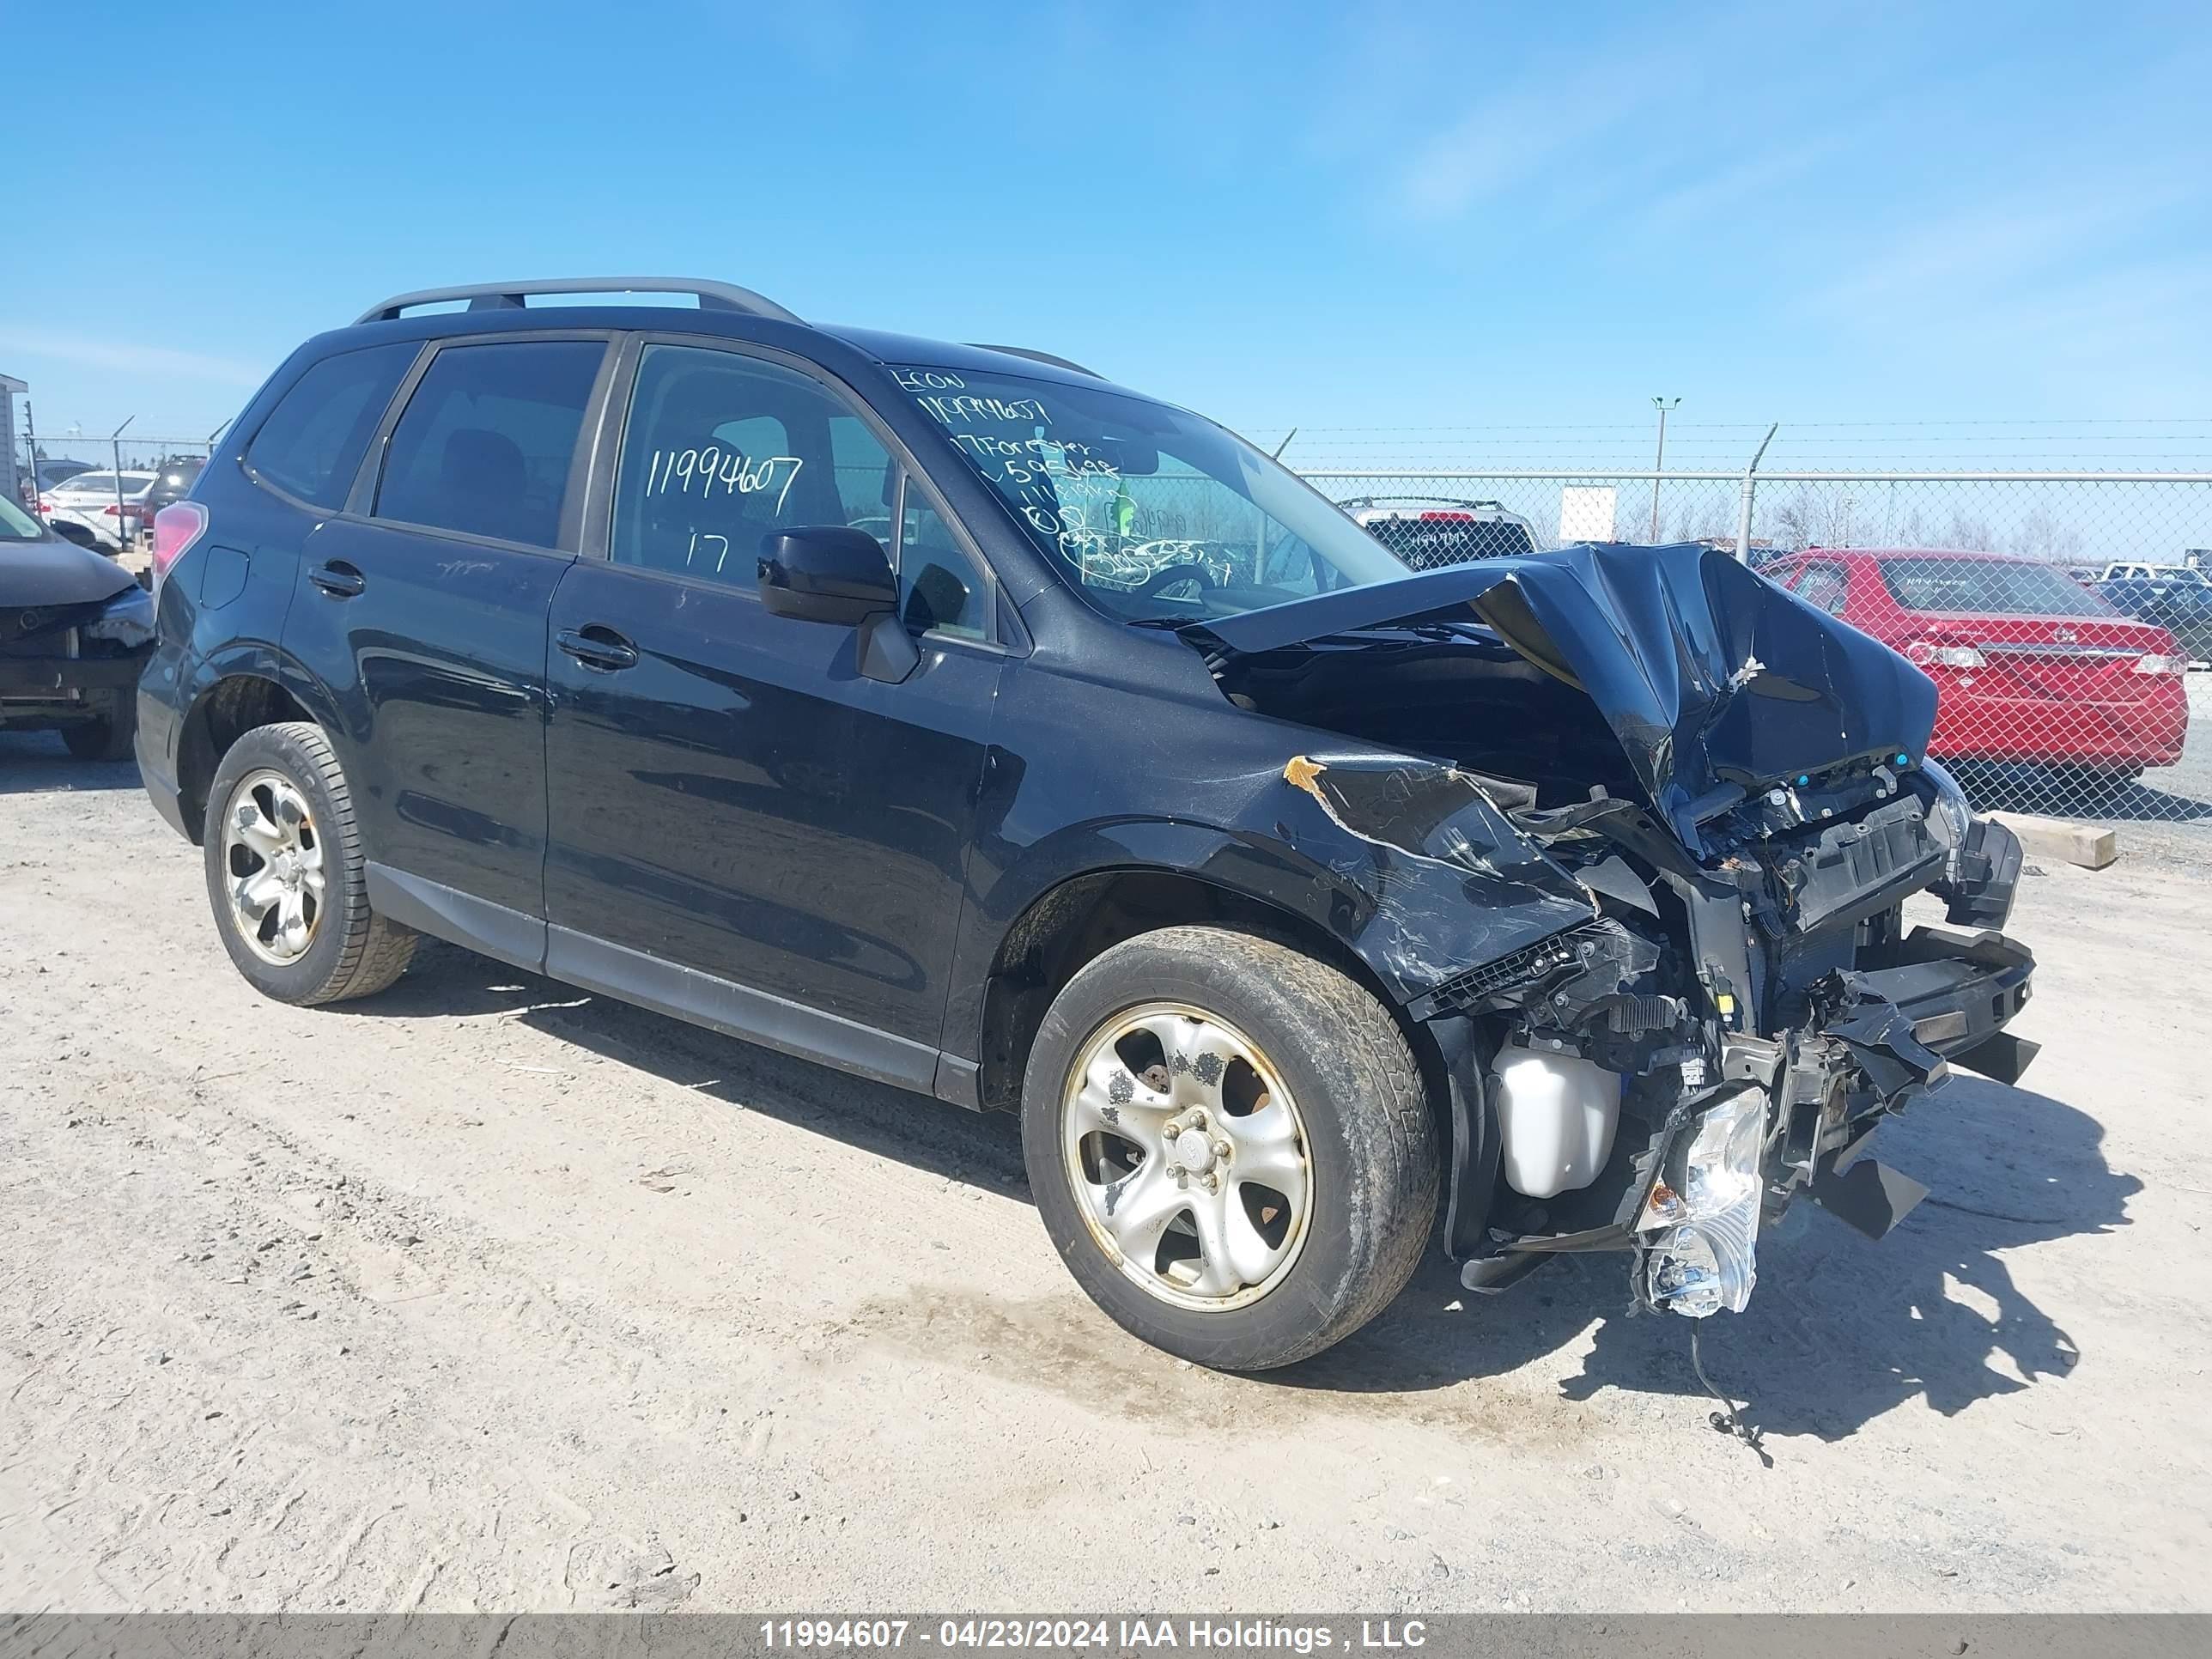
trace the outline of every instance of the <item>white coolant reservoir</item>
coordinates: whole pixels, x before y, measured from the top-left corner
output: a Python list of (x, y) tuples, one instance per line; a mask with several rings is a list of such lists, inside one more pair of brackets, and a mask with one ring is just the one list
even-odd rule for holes
[(1589, 1185), (1608, 1158), (1615, 1133), (1623, 1079), (1579, 1056), (1544, 1053), (1510, 1045), (1499, 1051), (1493, 1067), (1498, 1115), (1501, 1129), (1503, 1171), (1509, 1186), (1528, 1197), (1546, 1198)]

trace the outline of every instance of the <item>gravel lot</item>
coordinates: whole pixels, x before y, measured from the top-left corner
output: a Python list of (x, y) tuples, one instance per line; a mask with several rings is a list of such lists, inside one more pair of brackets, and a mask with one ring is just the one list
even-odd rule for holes
[(2206, 830), (2096, 874), (2053, 866), (2027, 882), (2014, 927), (2043, 956), (2038, 999), (2015, 1028), (2048, 1045), (2023, 1091), (1964, 1078), (1882, 1136), (1884, 1155), (1937, 1194), (1879, 1247), (1804, 1206), (1765, 1243), (1752, 1310), (1710, 1324), (1707, 1366), (1751, 1399), (1775, 1467), (1711, 1430), (1680, 1321), (1626, 1317), (1619, 1261), (1564, 1265), (1471, 1307), (1439, 1263), (1370, 1330), (1316, 1363), (1265, 1381), (1223, 1378), (1139, 1348), (1089, 1307), (1054, 1261), (1026, 1197), (1013, 1126), (842, 1078), (441, 948), (387, 996), (342, 1011), (297, 1012), (256, 998), (216, 944), (195, 853), (159, 825), (129, 769), (76, 765), (53, 739), (0, 737), (0, 1589), (10, 1609), (1023, 1608), (2212, 1610), (2205, 1407), (2212, 1334), (2212, 1176), (2201, 1006), (2212, 921)]

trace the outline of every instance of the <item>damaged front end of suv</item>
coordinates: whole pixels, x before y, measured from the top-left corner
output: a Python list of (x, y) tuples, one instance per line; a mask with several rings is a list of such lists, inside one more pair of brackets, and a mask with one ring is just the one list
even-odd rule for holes
[[(2028, 998), (2033, 957), (2002, 934), (2021, 857), (2003, 827), (1977, 817), (1925, 748), (1936, 714), (1933, 686), (1905, 660), (1717, 552), (1685, 547), (1594, 548), (1454, 568), (1184, 627), (1237, 706), (1358, 741), (1290, 757), (1279, 783), (1311, 804), (1279, 815), (1277, 832), (1322, 862), (1364, 909), (1339, 927), (1436, 1042), (1449, 1080), (1446, 1245), (1470, 1289), (1498, 1291), (1556, 1254), (1629, 1251), (1639, 1302), (1695, 1318), (1744, 1308), (1756, 1280), (1759, 1232), (1802, 1191), (1872, 1237), (1881, 1237), (1925, 1192), (1861, 1152), (1874, 1127), (1965, 1067), (2010, 1083), (2035, 1051), (2002, 1029)], [(1950, 927), (1904, 927), (1901, 904), (1923, 890), (1946, 902)]]

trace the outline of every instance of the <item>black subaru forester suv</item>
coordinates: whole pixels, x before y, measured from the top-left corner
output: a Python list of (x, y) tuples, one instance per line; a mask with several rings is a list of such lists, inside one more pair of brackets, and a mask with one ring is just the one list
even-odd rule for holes
[[(1858, 1153), (1873, 1127), (1965, 1065), (2010, 1081), (2033, 1050), (2001, 1030), (2028, 994), (2029, 953), (2002, 936), (2020, 855), (1925, 757), (1936, 702), (1929, 680), (1884, 647), (1702, 546), (1577, 548), (1414, 574), (1301, 482), (1220, 426), (1045, 354), (811, 325), (754, 293), (714, 283), (583, 278), (401, 295), (301, 347), (253, 398), (191, 490), (157, 523), (159, 643), (142, 682), (137, 757), (155, 805), (202, 848), (217, 931), (240, 971), (269, 996), (308, 1005), (381, 991), (427, 933), (558, 979), (969, 1108), (1018, 1111), (1034, 1194), (1048, 1235), (1087, 1293), (1138, 1336), (1207, 1365), (1259, 1370), (1316, 1352), (1374, 1316), (1403, 1285), (1434, 1230), (1470, 1287), (1494, 1291), (1560, 1251), (1620, 1250), (1640, 1301), (1696, 1317), (1745, 1305), (1760, 1229), (1801, 1188), (1878, 1236), (1923, 1190)], [(1967, 931), (1903, 925), (1901, 901), (1927, 888)], [(687, 293), (698, 307), (532, 300)]]

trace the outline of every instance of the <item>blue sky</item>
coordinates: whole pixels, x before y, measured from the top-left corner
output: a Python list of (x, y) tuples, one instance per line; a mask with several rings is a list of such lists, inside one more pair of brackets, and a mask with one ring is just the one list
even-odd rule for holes
[[(2200, 5), (1411, 6), (960, 4), (379, 6), (131, 5), (10, 9), (7, 179), (23, 212), (0, 269), (0, 370), (31, 382), (41, 428), (205, 432), (295, 343), (389, 292), (459, 279), (623, 270), (719, 276), (761, 289), (805, 316), (1048, 348), (1243, 427), (1488, 425), (1647, 420), (1651, 393), (1681, 395), (1683, 421), (2180, 416), (2212, 413), (2211, 13)], [(103, 90), (98, 66), (112, 52), (121, 87)]]

